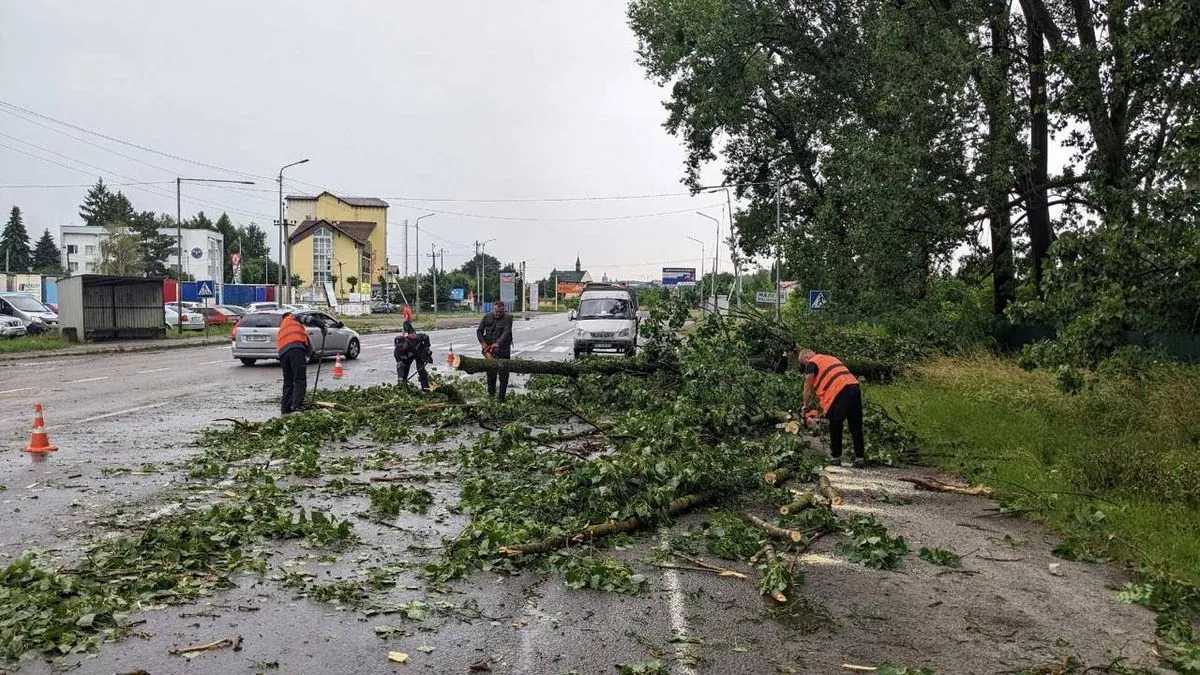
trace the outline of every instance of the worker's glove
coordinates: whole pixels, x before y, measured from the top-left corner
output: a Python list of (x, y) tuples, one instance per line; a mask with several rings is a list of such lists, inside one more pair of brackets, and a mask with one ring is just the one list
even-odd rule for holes
[(816, 428), (820, 422), (820, 413), (816, 410), (809, 410), (804, 415), (804, 422), (807, 427), (812, 428)]

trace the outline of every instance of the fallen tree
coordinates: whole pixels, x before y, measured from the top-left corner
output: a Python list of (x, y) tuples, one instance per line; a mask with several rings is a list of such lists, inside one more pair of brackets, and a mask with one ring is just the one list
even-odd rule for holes
[(593, 373), (605, 375), (624, 374), (648, 374), (660, 370), (663, 366), (657, 363), (623, 360), (601, 359), (572, 362), (539, 361), (516, 359), (499, 359), (468, 357), (456, 353), (447, 361), (453, 369), (470, 374), (490, 372), (504, 372), (528, 374), (546, 374), (573, 377)]

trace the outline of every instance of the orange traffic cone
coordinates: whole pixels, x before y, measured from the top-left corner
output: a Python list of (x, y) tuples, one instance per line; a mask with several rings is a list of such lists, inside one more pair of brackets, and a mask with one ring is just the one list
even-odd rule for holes
[(332, 377), (335, 379), (341, 379), (345, 373), (342, 365), (342, 361), (341, 354), (337, 353), (335, 356), (335, 366), (332, 373)]
[(34, 406), (35, 414), (32, 436), (29, 446), (24, 449), (25, 452), (39, 454), (49, 453), (58, 449), (57, 447), (50, 444), (44, 425), (42, 405), (39, 403)]
[(455, 356), (453, 346), (451, 343), (448, 354), (445, 359), (448, 366), (453, 366)]

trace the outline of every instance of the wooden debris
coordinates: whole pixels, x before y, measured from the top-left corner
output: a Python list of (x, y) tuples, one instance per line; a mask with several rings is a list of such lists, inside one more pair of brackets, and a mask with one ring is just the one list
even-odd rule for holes
[(983, 486), (970, 487), (948, 484), (931, 477), (917, 478), (902, 477), (897, 480), (911, 484), (919, 490), (958, 494), (972, 496), (981, 496), (990, 495), (992, 491), (991, 487)]
[(843, 504), (843, 500), (839, 493), (834, 489), (830, 480), (826, 474), (822, 473), (818, 480), (818, 494), (828, 500), (831, 505), (836, 506)]
[(746, 520), (759, 528), (772, 537), (778, 539), (798, 543), (804, 541), (805, 537), (804, 533), (798, 530), (794, 530), (777, 526), (766, 521), (751, 514), (743, 514)]
[(623, 373), (645, 375), (661, 369), (661, 365), (628, 360), (601, 360), (582, 362), (538, 361), (515, 359), (476, 358), (455, 354), (449, 364), (453, 369), (470, 374), (489, 372), (503, 372), (533, 374), (547, 374), (574, 377), (592, 373), (606, 375), (611, 375)]
[(818, 496), (812, 493), (802, 493), (795, 496), (795, 500), (789, 504), (781, 506), (779, 510), (780, 515), (786, 516), (820, 504)]
[(180, 655), (186, 658), (190, 658), (200, 653), (214, 649), (226, 647), (232, 647), (234, 651), (241, 651), (242, 637), (238, 636), (223, 638), (209, 643), (181, 648), (172, 648), (167, 651), (172, 655)]
[[(611, 520), (604, 523), (588, 526), (573, 534), (557, 537), (543, 541), (503, 547), (499, 551), (500, 555), (510, 556), (543, 553), (559, 549), (572, 543), (582, 543), (614, 534), (632, 532), (650, 525), (636, 517), (632, 517), (618, 521)], [(710, 492), (679, 497), (669, 503), (666, 510), (666, 516), (674, 516), (713, 500), (718, 495)]]

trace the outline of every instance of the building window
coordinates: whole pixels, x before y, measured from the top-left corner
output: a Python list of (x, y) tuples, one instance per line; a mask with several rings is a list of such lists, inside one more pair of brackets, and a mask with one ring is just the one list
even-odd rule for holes
[[(88, 272), (93, 272), (95, 268), (94, 264), (90, 262), (89, 262), (85, 264), (85, 271)], [(73, 265), (75, 264), (74, 262)]]
[(70, 271), (74, 272), (78, 272), (79, 268), (79, 263), (75, 262), (70, 262), (69, 267)]
[(67, 245), (67, 253), (70, 254), (77, 254), (78, 252), (78, 246), (76, 245)]
[(95, 255), (96, 251), (96, 247), (93, 245), (85, 245), (85, 254), (90, 256), (91, 255)]
[(333, 241), (331, 231), (326, 228), (320, 228), (313, 234), (313, 284), (320, 284), (331, 281)]

